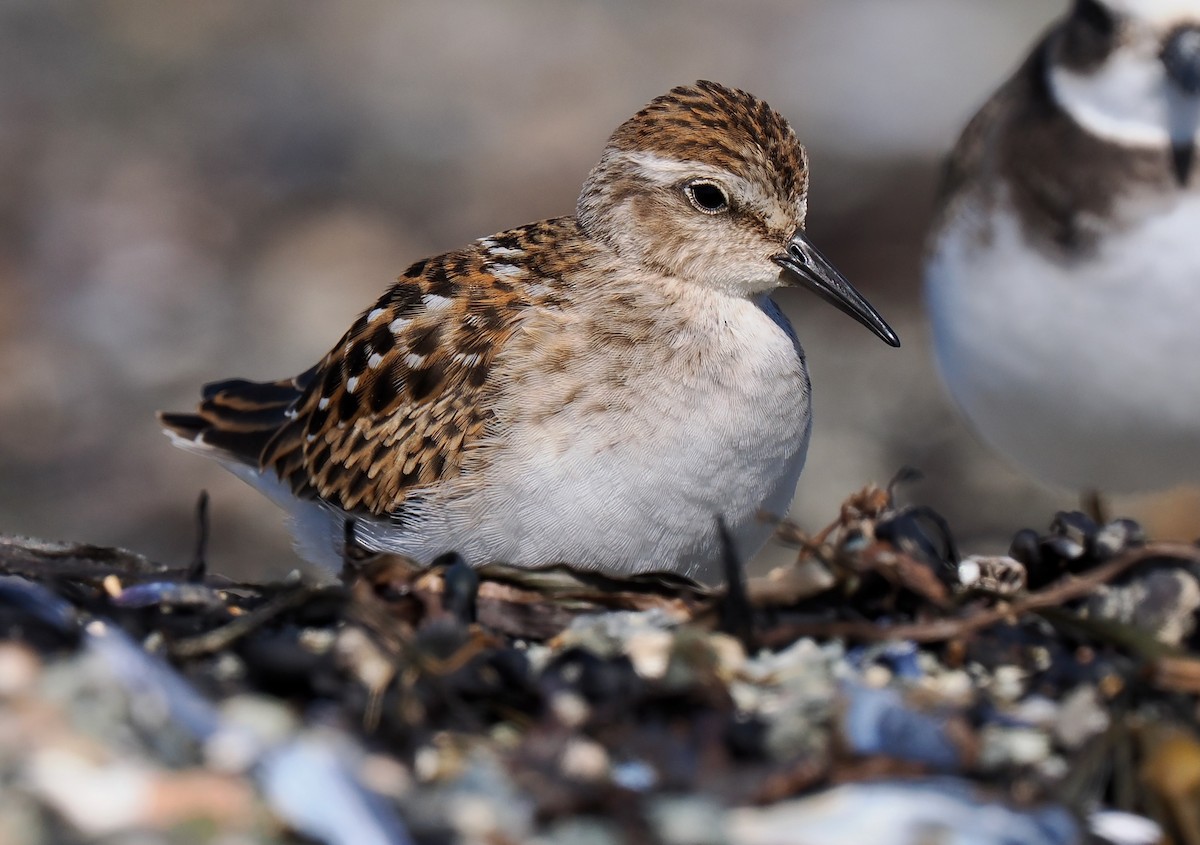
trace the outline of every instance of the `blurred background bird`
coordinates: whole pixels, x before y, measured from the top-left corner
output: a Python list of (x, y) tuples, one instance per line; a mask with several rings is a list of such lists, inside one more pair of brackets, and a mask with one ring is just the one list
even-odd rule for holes
[(798, 305), (804, 292), (779, 297), (804, 341), (816, 394), (816, 427), (792, 516), (812, 529), (833, 519), (844, 496), (870, 480), (885, 482), (904, 464), (920, 467), (927, 478), (903, 492), (944, 512), (965, 545), (1004, 547), (1015, 526), (1038, 524), (1074, 497), (1040, 489), (982, 444), (959, 419), (937, 379), (919, 302), (921, 250), (933, 207), (941, 160), (968, 118), (1068, 2), (963, 3), (959, 0), (836, 0), (548, 4), (524, 0), (296, 5), (282, 0), (188, 4), (127, 0), (67, 9), (32, 0), (0, 5), (0, 342), (0, 530), (128, 546), (172, 562), (191, 555), (193, 490), (212, 494), (211, 565), (224, 571), (284, 573), (298, 562), (274, 506), (235, 479), (170, 448), (157, 432), (154, 409), (190, 405), (196, 384), (233, 374), (273, 379), (312, 359), (408, 264), (508, 226), (568, 211), (606, 136), (630, 108), (681, 82), (711, 77), (756, 93), (790, 118), (814, 161), (812, 236), (832, 262), (886, 315), (906, 345), (897, 352), (864, 336), (860, 325)]
[(950, 161), (931, 236), (925, 278), (938, 364), (950, 392), (984, 440), (1033, 477), (1068, 490), (1114, 493), (1153, 491), (1200, 479), (1200, 196), (1200, 176), (1195, 160), (1200, 131), (1200, 0), (1078, 0), (964, 130)]

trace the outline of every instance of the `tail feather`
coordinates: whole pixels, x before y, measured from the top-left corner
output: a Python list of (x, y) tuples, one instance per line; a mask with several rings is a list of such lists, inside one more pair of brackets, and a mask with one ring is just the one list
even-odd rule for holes
[(208, 383), (202, 387), (202, 399), (212, 399), (223, 393), (228, 394), (231, 398), (257, 402), (261, 404), (287, 404), (293, 401), (298, 391), (303, 391), (311, 377), (312, 370), (293, 379), (274, 382), (258, 382), (237, 378)]
[(290, 411), (312, 381), (316, 367), (294, 378), (273, 382), (255, 382), (243, 379), (231, 379), (207, 384), (202, 391), (202, 400), (196, 413), (159, 412), (158, 418), (168, 435), (177, 445), (193, 451), (216, 452), (237, 462), (259, 468), (266, 446), (291, 419)]

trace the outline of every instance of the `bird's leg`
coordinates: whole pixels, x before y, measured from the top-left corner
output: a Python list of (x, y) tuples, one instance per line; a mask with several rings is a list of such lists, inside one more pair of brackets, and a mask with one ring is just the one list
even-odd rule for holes
[(361, 561), (361, 551), (356, 542), (356, 520), (352, 517), (346, 519), (343, 524), (342, 567), (340, 577), (344, 584), (349, 584), (354, 580), (358, 573)]

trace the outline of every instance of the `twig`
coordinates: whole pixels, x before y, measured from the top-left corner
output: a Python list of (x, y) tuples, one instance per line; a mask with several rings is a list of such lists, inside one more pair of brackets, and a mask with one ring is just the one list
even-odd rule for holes
[(1149, 674), (1151, 682), (1159, 689), (1174, 692), (1189, 694), (1200, 694), (1200, 660), (1193, 656), (1165, 655), (1151, 661)]
[(258, 608), (234, 619), (221, 627), (173, 643), (168, 647), (172, 656), (178, 658), (192, 658), (215, 652), (227, 647), (237, 640), (286, 611), (301, 604), (319, 591), (306, 585), (273, 598)]
[(187, 569), (185, 579), (190, 582), (198, 583), (203, 581), (207, 572), (207, 554), (210, 530), (209, 511), (209, 496), (206, 490), (202, 490), (198, 496), (195, 513), (197, 534), (194, 555), (192, 560)]
[(1131, 551), (1084, 574), (1066, 577), (1043, 589), (1003, 606), (979, 611), (965, 617), (936, 620), (891, 626), (855, 621), (786, 623), (762, 634), (763, 644), (768, 647), (779, 647), (790, 643), (801, 637), (839, 637), (862, 641), (907, 640), (918, 642), (934, 642), (960, 638), (1010, 618), (1047, 608), (1052, 608), (1086, 595), (1136, 565), (1154, 558), (1183, 558), (1200, 566), (1200, 547), (1177, 543), (1155, 543)]
[(719, 630), (737, 637), (749, 654), (757, 650), (754, 628), (754, 619), (747, 595), (744, 569), (738, 557), (734, 542), (724, 518), (718, 515), (717, 526), (721, 543), (726, 591), (718, 603)]

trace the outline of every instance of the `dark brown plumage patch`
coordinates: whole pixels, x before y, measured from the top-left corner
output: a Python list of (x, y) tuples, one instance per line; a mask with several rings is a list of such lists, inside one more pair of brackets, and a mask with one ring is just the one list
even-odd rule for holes
[[(360, 376), (366, 371), (367, 365), (369, 340), (356, 340), (350, 343), (343, 360), (343, 366), (345, 377), (355, 377)], [(365, 331), (365, 326), (357, 331)]]
[(409, 370), (405, 379), (408, 397), (415, 404), (423, 401), (439, 388), (444, 375), (444, 369), (440, 364), (435, 362), (426, 367)]
[(458, 286), (457, 279), (461, 278), (470, 272), (470, 268), (464, 256), (460, 256), (454, 260), (455, 268), (452, 270), (447, 266), (448, 262), (445, 256), (435, 263), (427, 275), (424, 291), (429, 294), (449, 298), (455, 297)]
[(1120, 23), (1114, 14), (1099, 0), (1075, 0), (1071, 13), (1062, 25), (1057, 60), (1064, 66), (1081, 73), (1089, 73), (1099, 68), (1120, 43)]
[(396, 344), (395, 335), (387, 325), (381, 324), (371, 333), (369, 343), (370, 347), (375, 354), (386, 355), (394, 348)]
[(651, 151), (683, 160), (699, 160), (750, 178), (769, 178), (781, 197), (798, 197), (805, 191), (807, 182), (807, 160), (803, 149), (787, 121), (763, 101), (746, 92), (707, 81), (700, 81), (691, 86), (680, 86), (655, 99), (615, 131), (608, 144), (619, 149)]
[(480, 388), (486, 383), (488, 375), (490, 371), (490, 362), (483, 362), (467, 369), (466, 383), (470, 386), (476, 388)]
[(390, 369), (381, 371), (372, 381), (369, 393), (369, 404), (370, 410), (373, 415), (381, 414), (397, 401), (399, 393), (398, 389), (399, 379), (391, 374)]
[(946, 165), (939, 196), (940, 215), (949, 215), (969, 184), (987, 193), (986, 201), (995, 201), (1001, 188), (1006, 188), (1029, 241), (1062, 255), (1086, 254), (1093, 249), (1105, 220), (1116, 219), (1112, 213), (1118, 198), (1138, 190), (1175, 190), (1170, 150), (1133, 149), (1096, 137), (1079, 126), (1054, 100), (1047, 75), (1062, 46), (1063, 30), (1052, 30), (1011, 78), (989, 100), (966, 127)]
[(442, 325), (437, 322), (432, 322), (421, 325), (413, 330), (407, 340), (410, 351), (415, 354), (424, 356), (433, 355), (437, 353), (441, 339)]
[[(424, 288), (419, 284), (403, 281), (413, 279), (414, 277), (406, 275), (391, 288), (385, 296), (386, 301), (381, 301), (379, 307), (387, 307), (393, 310), (394, 317), (407, 317), (414, 313), (421, 307)], [(417, 262), (422, 267), (426, 266), (426, 262)]]
[[(514, 229), (459, 251), (417, 262), (357, 320), (320, 364), (293, 380), (265, 384), (233, 379), (208, 386), (199, 414), (162, 415), (163, 424), (188, 438), (197, 438), (243, 461), (276, 473), (299, 496), (320, 498), (348, 511), (383, 516), (398, 513), (411, 490), (458, 474), (466, 452), (480, 436), (490, 419), (492, 361), (516, 328), (523, 310), (540, 301), (526, 292), (528, 284), (553, 285), (589, 254), (574, 218), (562, 218)], [(535, 247), (538, 241), (561, 246), (549, 258)], [(498, 279), (490, 269), (505, 264), (506, 278)], [(501, 260), (488, 251), (496, 246), (505, 251)]]

